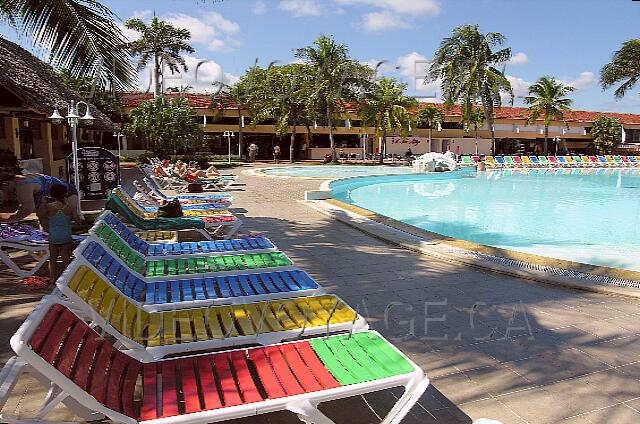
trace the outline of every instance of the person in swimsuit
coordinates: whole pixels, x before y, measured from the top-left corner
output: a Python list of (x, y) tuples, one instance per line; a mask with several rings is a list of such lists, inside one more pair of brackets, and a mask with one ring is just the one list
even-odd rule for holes
[(50, 255), (49, 262), (49, 266), (51, 282), (53, 282), (58, 278), (59, 274), (56, 269), (58, 257), (61, 257), (63, 264), (63, 270), (67, 268), (71, 260), (72, 251), (74, 246), (72, 236), (72, 231), (71, 220), (74, 215), (74, 210), (69, 201), (67, 185), (53, 183), (49, 190), (50, 200), (45, 200), (46, 203), (42, 206), (43, 215), (44, 219), (41, 221), (45, 230), (49, 233), (49, 249)]
[(44, 212), (42, 206), (46, 204), (46, 199), (50, 197), (50, 189), (55, 184), (64, 185), (67, 189), (68, 202), (72, 205), (73, 209), (74, 219), (79, 222), (83, 219), (78, 213), (78, 203), (79, 199), (77, 189), (72, 185), (52, 176), (34, 173), (22, 174), (18, 160), (12, 152), (3, 149), (0, 153), (0, 182), (3, 186), (3, 190), (10, 193), (15, 192), (19, 205), (18, 210), (13, 214), (3, 219), (0, 217), (0, 222), (13, 223), (21, 222), (31, 214), (36, 213), (42, 226), (44, 227)]

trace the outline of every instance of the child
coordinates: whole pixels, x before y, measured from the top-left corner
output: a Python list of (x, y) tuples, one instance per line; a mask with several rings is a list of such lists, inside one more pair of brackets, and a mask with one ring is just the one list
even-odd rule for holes
[(67, 188), (63, 185), (57, 184), (53, 184), (50, 189), (50, 195), (53, 200), (45, 204), (43, 214), (45, 218), (43, 224), (44, 229), (49, 232), (49, 248), (50, 254), (49, 265), (51, 282), (55, 281), (59, 275), (56, 271), (56, 265), (58, 257), (60, 256), (65, 270), (69, 265), (73, 248), (71, 220), (75, 214), (71, 205), (67, 200)]

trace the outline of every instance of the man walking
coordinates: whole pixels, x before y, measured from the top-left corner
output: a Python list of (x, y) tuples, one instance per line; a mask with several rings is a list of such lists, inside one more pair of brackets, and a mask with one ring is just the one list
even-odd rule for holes
[(258, 149), (258, 147), (253, 141), (249, 146), (248, 148), (249, 152), (249, 162), (255, 162), (256, 157)]

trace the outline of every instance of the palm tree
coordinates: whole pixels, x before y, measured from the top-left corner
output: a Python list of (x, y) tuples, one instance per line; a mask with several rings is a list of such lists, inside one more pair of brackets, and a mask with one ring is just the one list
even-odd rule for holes
[(472, 109), (474, 104), (481, 103), (486, 123), (488, 123), (492, 141), (492, 152), (495, 152), (495, 134), (493, 126), (493, 114), (494, 108), (502, 104), (501, 93), (507, 93), (513, 102), (513, 93), (511, 85), (504, 73), (499, 67), (505, 65), (511, 57), (511, 48), (503, 48), (496, 51), (495, 48), (502, 46), (507, 39), (500, 33), (492, 32), (485, 34), (480, 33), (477, 25), (464, 25), (454, 29), (451, 36), (442, 41), (427, 75), (425, 80), (432, 81), (441, 80), (441, 87), (447, 108), (460, 101), (463, 111)]
[(419, 111), (416, 120), (417, 125), (428, 129), (429, 148), (429, 152), (432, 151), (432, 130), (440, 127), (444, 119), (444, 114), (441, 109), (436, 107), (437, 106), (429, 105)]
[(382, 165), (386, 151), (386, 137), (389, 132), (399, 131), (402, 137), (406, 137), (411, 129), (411, 116), (408, 111), (409, 108), (417, 106), (417, 101), (412, 97), (404, 95), (406, 84), (402, 83), (398, 84), (395, 79), (385, 77), (377, 81), (369, 94), (360, 104), (359, 114), (365, 126), (371, 126), (375, 128), (377, 138), (381, 136), (380, 162)]
[(152, 84), (155, 98), (160, 95), (159, 77), (162, 65), (167, 65), (172, 74), (180, 71), (180, 67), (185, 71), (189, 70), (184, 59), (179, 53), (185, 51), (192, 54), (194, 50), (187, 42), (191, 37), (190, 30), (178, 28), (154, 16), (149, 26), (139, 19), (130, 19), (125, 22), (125, 26), (140, 33), (140, 39), (128, 43), (131, 53), (139, 56), (138, 70), (142, 69), (151, 61), (153, 62), (152, 77)]
[(633, 39), (623, 43), (621, 49), (615, 52), (611, 62), (605, 65), (601, 70), (600, 81), (603, 89), (607, 89), (620, 82), (624, 81), (615, 91), (616, 98), (622, 98), (629, 89), (633, 88), (640, 78), (640, 39)]
[(344, 109), (345, 103), (356, 98), (362, 87), (371, 76), (373, 72), (369, 67), (360, 64), (350, 59), (348, 55), (348, 49), (346, 45), (337, 43), (330, 37), (322, 35), (314, 41), (313, 45), (293, 50), (295, 55), (313, 68), (313, 78), (315, 82), (315, 93), (310, 99), (314, 109), (321, 110), (325, 116), (328, 128), (332, 160), (337, 162), (337, 155), (333, 133), (333, 120), (336, 113)]
[(468, 132), (473, 127), (475, 134), (475, 155), (478, 155), (478, 132), (479, 128), (483, 125), (485, 120), (484, 113), (481, 109), (477, 108), (473, 108), (465, 114), (462, 118), (462, 124), (465, 131)]
[(570, 92), (575, 91), (574, 87), (564, 85), (563, 83), (549, 76), (544, 76), (529, 87), (529, 96), (525, 97), (525, 103), (529, 105), (528, 112), (529, 114), (528, 123), (532, 124), (544, 114), (544, 147), (543, 152), (545, 156), (548, 151), (548, 130), (552, 121), (560, 121), (564, 122), (564, 114), (573, 111), (570, 107), (572, 100), (564, 97)]
[(67, 69), (73, 78), (78, 78), (90, 76), (100, 82), (103, 87), (110, 84), (119, 88), (130, 88), (135, 77), (134, 69), (130, 64), (128, 52), (124, 48), (126, 41), (121, 31), (115, 24), (115, 16), (107, 7), (94, 0), (0, 0), (0, 15), (12, 26), (24, 34), (35, 44), (51, 50), (50, 64), (57, 69)]

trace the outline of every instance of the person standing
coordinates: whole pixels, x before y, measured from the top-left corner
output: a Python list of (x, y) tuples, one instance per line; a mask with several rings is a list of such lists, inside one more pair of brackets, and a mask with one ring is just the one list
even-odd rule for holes
[(279, 145), (280, 144), (276, 144), (273, 149), (274, 162), (277, 164), (279, 164), (280, 159), (281, 155), (281, 149)]
[(256, 142), (252, 142), (249, 146), (248, 148), (249, 152), (249, 162), (255, 162), (257, 153), (258, 151), (258, 146), (254, 143)]
[(49, 190), (49, 194), (51, 198), (43, 207), (42, 215), (44, 219), (42, 221), (44, 229), (49, 233), (49, 266), (51, 282), (55, 281), (59, 275), (56, 268), (58, 257), (61, 257), (63, 264), (63, 270), (67, 268), (71, 260), (71, 256), (73, 248), (71, 219), (76, 215), (73, 207), (69, 200), (67, 186), (62, 184), (54, 183)]
[(43, 227), (46, 225), (43, 207), (46, 201), (50, 196), (51, 187), (56, 184), (65, 186), (66, 190), (67, 202), (72, 205), (75, 221), (82, 221), (82, 216), (78, 214), (78, 205), (79, 199), (77, 190), (71, 183), (67, 183), (57, 178), (47, 175), (32, 173), (23, 174), (19, 166), (19, 161), (13, 153), (7, 150), (0, 150), (0, 183), (4, 186), (6, 191), (10, 193), (14, 191), (19, 205), (17, 211), (11, 215), (7, 217), (0, 218), (0, 222), (11, 223), (16, 223), (20, 222), (26, 218), (32, 213), (36, 213), (40, 222)]

